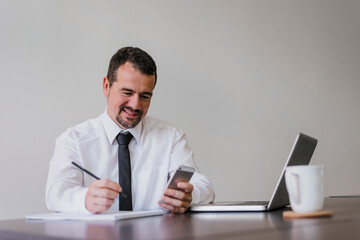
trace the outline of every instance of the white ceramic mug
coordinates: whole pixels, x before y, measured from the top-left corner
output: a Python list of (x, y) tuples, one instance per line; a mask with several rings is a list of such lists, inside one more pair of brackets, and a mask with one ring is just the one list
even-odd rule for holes
[(301, 165), (299, 166), (291, 166), (286, 168), (285, 177), (286, 185), (289, 196), (291, 207), (295, 212), (300, 213), (309, 213), (321, 210), (323, 208), (324, 198), (324, 166), (314, 165)]

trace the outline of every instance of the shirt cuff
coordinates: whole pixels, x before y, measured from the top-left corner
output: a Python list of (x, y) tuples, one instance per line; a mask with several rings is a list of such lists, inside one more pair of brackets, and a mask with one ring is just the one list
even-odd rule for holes
[(73, 195), (74, 199), (73, 199), (76, 206), (74, 206), (74, 209), (76, 209), (81, 213), (90, 213), (86, 207), (85, 201), (86, 197), (86, 194), (88, 190), (87, 186), (86, 188), (82, 188), (82, 189), (78, 191)]
[(212, 202), (214, 198), (212, 194), (206, 191), (206, 189), (202, 190), (204, 191), (202, 193), (201, 190), (195, 186), (192, 192), (192, 200), (191, 205), (202, 204), (206, 204)]

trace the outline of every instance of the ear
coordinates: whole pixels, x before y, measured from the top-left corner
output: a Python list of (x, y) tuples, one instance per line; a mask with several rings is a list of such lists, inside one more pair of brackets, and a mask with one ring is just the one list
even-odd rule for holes
[(106, 98), (109, 96), (110, 88), (110, 84), (107, 78), (108, 77), (104, 77), (103, 82), (103, 93)]

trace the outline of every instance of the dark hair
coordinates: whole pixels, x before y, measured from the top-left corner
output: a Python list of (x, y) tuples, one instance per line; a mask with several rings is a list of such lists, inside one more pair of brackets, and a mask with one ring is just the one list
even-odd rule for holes
[(116, 52), (111, 59), (109, 65), (107, 76), (110, 86), (111, 87), (116, 80), (117, 71), (119, 67), (127, 62), (132, 63), (135, 69), (139, 71), (143, 74), (150, 75), (155, 75), (155, 82), (154, 87), (155, 87), (157, 79), (156, 65), (154, 61), (150, 55), (144, 51), (139, 48), (135, 47), (123, 47)]

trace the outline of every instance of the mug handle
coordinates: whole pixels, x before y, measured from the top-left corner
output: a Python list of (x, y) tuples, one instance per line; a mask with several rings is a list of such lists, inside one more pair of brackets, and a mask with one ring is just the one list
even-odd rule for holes
[(290, 188), (293, 196), (294, 196), (295, 203), (299, 205), (300, 204), (301, 204), (300, 192), (299, 179), (299, 175), (295, 173), (290, 173), (291, 179), (295, 179), (293, 180), (295, 181), (291, 180), (291, 188)]

